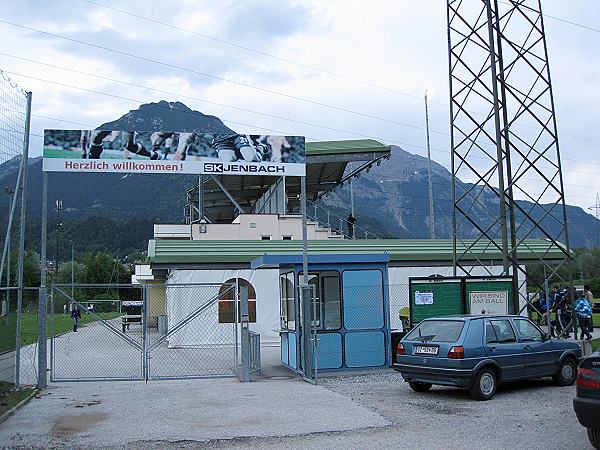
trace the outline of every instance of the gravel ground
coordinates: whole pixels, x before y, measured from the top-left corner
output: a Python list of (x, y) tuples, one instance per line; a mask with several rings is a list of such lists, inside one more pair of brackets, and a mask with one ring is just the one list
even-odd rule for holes
[(381, 414), (390, 422), (389, 426), (342, 432), (315, 433), (299, 436), (260, 438), (239, 438), (231, 440), (218, 440), (202, 443), (185, 441), (173, 442), (138, 442), (135, 449), (198, 448), (218, 449), (227, 448), (259, 449), (284, 448), (354, 449), (371, 448), (454, 449), (466, 448), (517, 449), (591, 449), (585, 429), (579, 425), (572, 409), (572, 399), (575, 394), (575, 387), (556, 388), (549, 379), (515, 383), (502, 386), (492, 400), (485, 402), (471, 401), (467, 392), (452, 388), (434, 387), (429, 393), (414, 393), (396, 372), (386, 371), (376, 373), (329, 377), (320, 380), (321, 386), (347, 396), (364, 406)]
[[(554, 387), (550, 379), (522, 382), (501, 386), (494, 398), (486, 402), (471, 401), (467, 392), (451, 388), (435, 387), (428, 393), (414, 393), (397, 372), (385, 371), (322, 378), (310, 401), (334, 402), (328, 405), (320, 404), (311, 415), (310, 403), (304, 402), (298, 410), (303, 418), (295, 428), (277, 425), (277, 417), (285, 418), (290, 409), (273, 408), (269, 423), (255, 423), (252, 434), (260, 437), (237, 437), (230, 439), (194, 439), (194, 430), (183, 426), (178, 438), (172, 435), (164, 439), (153, 433), (119, 447), (113, 442), (101, 448), (163, 449), (196, 448), (216, 449), (227, 448), (260, 449), (288, 448), (293, 449), (385, 448), (436, 449), (480, 448), (503, 449), (591, 449), (585, 429), (579, 425), (572, 409), (572, 399), (575, 394), (575, 387)], [(379, 424), (371, 427), (355, 423), (355, 427), (346, 431), (309, 432), (309, 421), (317, 419), (322, 425), (344, 418), (349, 419), (351, 408), (361, 407), (382, 418)], [(82, 435), (77, 441), (53, 442), (60, 448), (90, 447), (94, 440)], [(288, 385), (265, 380), (254, 384), (254, 388), (267, 388), (266, 392)], [(330, 410), (330, 416), (318, 416), (324, 406)], [(197, 411), (200, 415), (198, 425), (204, 426), (201, 412)], [(298, 394), (288, 390), (289, 399)]]

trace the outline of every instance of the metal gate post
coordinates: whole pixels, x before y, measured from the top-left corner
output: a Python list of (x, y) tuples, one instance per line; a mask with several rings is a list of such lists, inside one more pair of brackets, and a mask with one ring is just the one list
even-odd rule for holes
[(148, 289), (148, 285), (143, 283), (142, 288), (142, 300), (143, 302), (142, 309), (143, 307), (142, 316), (142, 366), (143, 378), (146, 383), (148, 382), (149, 372), (148, 337), (148, 297), (147, 293)]
[(239, 312), (237, 307), (237, 303), (240, 299), (239, 286), (239, 278), (236, 277), (233, 296), (234, 300), (234, 329), (234, 356), (235, 362), (234, 369), (234, 373), (238, 373), (239, 367), (239, 350), (238, 348), (239, 340), (238, 323), (240, 323), (239, 316)]
[[(311, 331), (313, 344), (313, 348), (312, 352), (313, 360), (314, 384), (318, 384), (318, 330), (317, 323), (320, 323), (321, 313), (320, 309), (317, 309), (317, 298), (316, 287), (312, 286), (311, 292), (312, 308), (313, 313), (312, 318), (312, 325)], [(320, 302), (319, 306), (323, 304)]]
[[(53, 382), (54, 370), (54, 346), (55, 326), (54, 328), (55, 318), (54, 285), (52, 283), (50, 290), (50, 323), (51, 327), (50, 336), (50, 381)], [(66, 312), (70, 314), (70, 309), (71, 305), (70, 300)]]
[(249, 382), (249, 367), (250, 347), (249, 324), (248, 301), (248, 286), (240, 286), (241, 299), (240, 297), (241, 305), (241, 358), (242, 362), (241, 375), (241, 382)]
[(315, 312), (315, 304), (312, 300), (317, 296), (313, 294), (313, 286), (309, 285), (300, 285), (299, 292), (302, 309), (301, 322), (302, 320), (301, 356), (303, 371), (303, 379), (312, 384), (316, 384), (315, 368), (316, 336), (316, 330), (314, 318)]
[(42, 172), (42, 214), (41, 237), (40, 264), (40, 284), (38, 302), (38, 375), (37, 385), (39, 389), (47, 388), (47, 345), (46, 341), (47, 327), (47, 306), (46, 277), (47, 225), (47, 202), (48, 180), (48, 172)]

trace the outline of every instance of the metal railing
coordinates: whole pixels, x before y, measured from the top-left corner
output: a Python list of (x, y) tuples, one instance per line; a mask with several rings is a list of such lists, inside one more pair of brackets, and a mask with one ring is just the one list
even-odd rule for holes
[[(331, 233), (347, 239), (380, 239), (380, 237), (366, 228), (354, 224), (352, 236), (349, 229), (347, 219), (310, 200), (307, 200), (307, 219), (311, 221), (317, 222), (317, 224), (329, 229)], [(292, 213), (299, 213), (295, 209)]]
[(260, 372), (261, 368), (261, 361), (260, 338), (260, 334), (250, 331), (249, 334), (250, 341), (249, 352), (249, 373), (253, 373)]
[(348, 224), (347, 219), (330, 211), (326, 208), (317, 204), (317, 203), (307, 200), (307, 218), (325, 226), (333, 231), (347, 239), (380, 239), (380, 237), (363, 227), (353, 224), (353, 233), (351, 233)]

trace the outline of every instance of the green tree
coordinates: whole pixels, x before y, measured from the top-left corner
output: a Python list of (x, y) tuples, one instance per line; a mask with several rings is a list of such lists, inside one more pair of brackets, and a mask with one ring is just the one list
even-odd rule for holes
[(131, 272), (126, 269), (123, 264), (109, 254), (102, 252), (88, 252), (82, 257), (82, 262), (85, 267), (85, 282), (91, 284), (129, 283), (131, 280)]
[(76, 284), (85, 282), (85, 278), (87, 274), (87, 269), (85, 265), (77, 262), (73, 262), (69, 261), (61, 266), (55, 278), (56, 283), (65, 284), (70, 284), (72, 277), (72, 267), (73, 269), (73, 279)]

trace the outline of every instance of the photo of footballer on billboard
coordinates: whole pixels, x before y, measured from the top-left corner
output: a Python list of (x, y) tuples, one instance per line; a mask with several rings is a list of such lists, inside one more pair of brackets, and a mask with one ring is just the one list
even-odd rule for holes
[(301, 136), (285, 136), (173, 132), (159, 132), (99, 130), (44, 130), (43, 171), (80, 172), (168, 173), (297, 176), (305, 176), (305, 139)]

